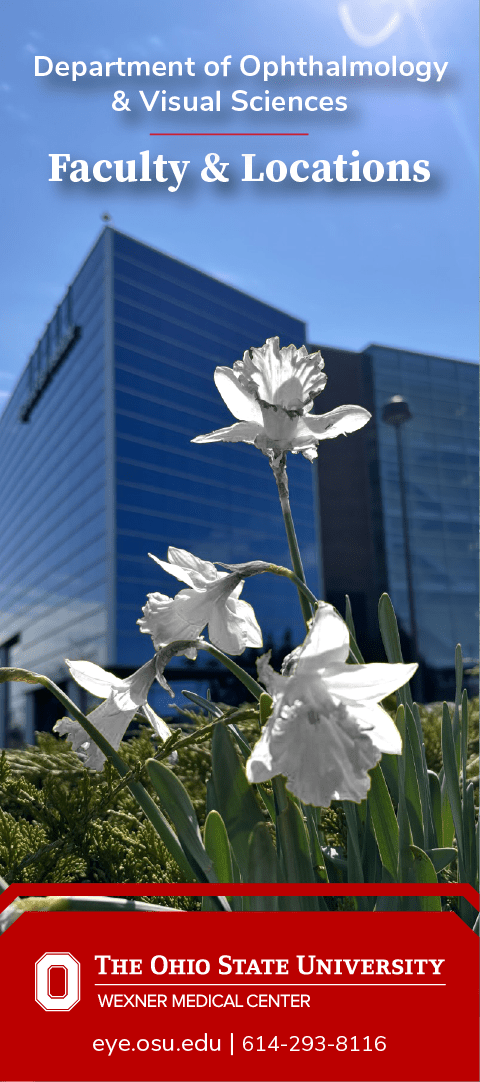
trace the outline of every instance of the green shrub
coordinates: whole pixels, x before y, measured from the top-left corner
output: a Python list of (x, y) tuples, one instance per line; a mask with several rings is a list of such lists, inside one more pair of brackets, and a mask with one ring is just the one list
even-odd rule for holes
[[(0, 874), (7, 882), (79, 882), (104, 883), (127, 882), (178, 883), (183, 881), (179, 869), (126, 786), (122, 784), (109, 764), (99, 773), (85, 769), (67, 744), (51, 734), (38, 733), (36, 746), (4, 752), (0, 761)], [(208, 752), (202, 748), (196, 753), (186, 749), (184, 783), (195, 789), (195, 801), (204, 806)], [(146, 730), (122, 745), (122, 755), (128, 764), (139, 771), (145, 760), (156, 753), (156, 746)], [(196, 899), (158, 898), (158, 902), (188, 909), (197, 908)]]

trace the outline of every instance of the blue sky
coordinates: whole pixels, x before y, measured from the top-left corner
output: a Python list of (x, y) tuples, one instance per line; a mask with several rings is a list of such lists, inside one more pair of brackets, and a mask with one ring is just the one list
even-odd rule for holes
[[(476, 122), (477, 0), (247, 0), (229, 6), (222, 0), (135, 0), (84, 0), (75, 6), (62, 0), (20, 0), (6, 9), (3, 27), (4, 49), (0, 91), (4, 167), (1, 204), (3, 238), (0, 394), (4, 401), (61, 296), (100, 231), (102, 212), (109, 212), (116, 227), (308, 321), (310, 341), (360, 350), (371, 341), (469, 360), (477, 358)], [(273, 160), (309, 162), (343, 156), (349, 161), (355, 148), (361, 160), (429, 160), (432, 177), (428, 183), (345, 183), (243, 182), (243, 153), (255, 154), (255, 169)], [(69, 153), (72, 160), (135, 159), (145, 150), (191, 164), (177, 192), (168, 193), (166, 184), (50, 182), (50, 153)], [(246, 54), (279, 64), (282, 54), (288, 59), (349, 60), (426, 62), (449, 63), (441, 82), (407, 77), (337, 78), (245, 77), (238, 64)], [(56, 62), (133, 60), (164, 61), (195, 59), (195, 78), (144, 79), (108, 78), (34, 77), (34, 55), (48, 56)], [(231, 94), (239, 88), (252, 95), (346, 96), (346, 111), (233, 112)], [(168, 95), (221, 95), (221, 113), (147, 112), (139, 97), (165, 88)], [(229, 184), (200, 180), (207, 152), (228, 163)], [(203, 64), (232, 56), (227, 76), (206, 77)], [(121, 88), (129, 98), (130, 112), (112, 110), (113, 94)], [(149, 136), (151, 131), (211, 131), (210, 136)], [(223, 132), (278, 132), (277, 136), (219, 136)], [(309, 131), (308, 136), (286, 136), (287, 131)]]

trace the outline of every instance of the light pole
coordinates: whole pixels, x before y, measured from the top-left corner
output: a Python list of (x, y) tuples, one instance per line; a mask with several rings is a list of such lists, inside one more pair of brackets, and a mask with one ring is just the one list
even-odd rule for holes
[(407, 402), (401, 395), (395, 395), (384, 404), (382, 411), (382, 420), (395, 429), (403, 532), (409, 615), (411, 640), (413, 656), (412, 660), (418, 661), (419, 668), (414, 678), (416, 684), (419, 701), (423, 699), (423, 683), (418, 643), (418, 636), (413, 581), (409, 523), (406, 488), (402, 434), (402, 426), (413, 418)]

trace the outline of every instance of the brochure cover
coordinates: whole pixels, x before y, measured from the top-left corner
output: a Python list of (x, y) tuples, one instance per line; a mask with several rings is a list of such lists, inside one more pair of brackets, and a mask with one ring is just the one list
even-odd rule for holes
[(0, 927), (2, 1074), (11, 1082), (108, 1079), (236, 1080), (478, 1080), (478, 549), (477, 140), (478, 12), (471, 0), (265, 0), (229, 7), (216, 0), (62, 2), (21, 0), (6, 13), (0, 90), (4, 123), (1, 406), (0, 630)]

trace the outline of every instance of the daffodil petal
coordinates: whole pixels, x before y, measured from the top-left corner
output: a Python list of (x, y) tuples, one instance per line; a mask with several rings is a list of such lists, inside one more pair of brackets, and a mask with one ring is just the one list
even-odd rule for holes
[(159, 716), (156, 713), (148, 703), (144, 703), (141, 708), (142, 711), (156, 733), (163, 742), (164, 742), (171, 736), (172, 732), (166, 722)]
[(370, 779), (367, 773), (379, 760), (381, 753), (373, 744), (366, 733), (362, 733), (345, 710), (340, 716), (331, 717), (327, 716), (311, 721), (303, 703), (297, 702), (283, 710), (280, 716), (268, 722), (246, 765), (247, 778), (251, 782), (261, 782), (280, 773), (286, 776), (288, 789), (306, 804), (328, 807), (333, 799), (344, 799), (359, 802), (364, 799), (370, 786)]
[[(130, 710), (121, 710), (116, 703), (112, 694), (106, 701), (89, 714), (89, 720), (109, 742), (116, 751), (124, 735), (137, 710), (135, 704)], [(72, 745), (73, 750), (80, 754), (85, 766), (97, 770), (101, 770), (105, 759), (104, 755), (78, 722), (65, 718), (55, 723), (54, 730), (61, 735), (66, 735)]]
[(238, 599), (233, 592), (227, 603), (227, 608), (235, 617), (242, 624), (245, 637), (245, 645), (257, 649), (263, 647), (263, 641), (261, 629), (257, 621), (253, 607), (249, 603)]
[(192, 573), (186, 569), (176, 565), (172, 565), (167, 562), (149, 554), (162, 569), (180, 581), (193, 588), (194, 584), (192, 580)]
[(355, 704), (354, 708), (346, 707), (350, 714), (354, 719), (360, 730), (368, 735), (373, 744), (383, 753), (400, 755), (402, 751), (402, 742), (400, 734), (394, 722), (388, 713), (378, 704), (369, 702), (364, 704)]
[(359, 406), (351, 405), (343, 405), (325, 414), (303, 416), (303, 423), (317, 439), (333, 438), (341, 434), (347, 434), (353, 432), (362, 427), (371, 419), (371, 414), (365, 409)]
[(272, 696), (276, 693), (281, 694), (285, 691), (288, 685), (288, 678), (277, 673), (270, 664), (271, 651), (257, 659), (256, 663), (258, 678)]
[(176, 574), (176, 568), (183, 570), (187, 573), (193, 573), (202, 578), (205, 584), (216, 580), (219, 574), (215, 566), (212, 562), (200, 559), (188, 551), (174, 546), (169, 546), (168, 551), (168, 569), (171, 574)]
[(244, 442), (253, 444), (256, 437), (264, 430), (260, 424), (244, 421), (242, 421), (234, 425), (217, 430), (207, 434), (196, 437), (190, 441), (193, 443), (230, 442)]
[(94, 663), (87, 661), (71, 661), (65, 658), (65, 662), (73, 678), (79, 685), (92, 694), (100, 698), (106, 699), (109, 695), (113, 688), (121, 688), (123, 685), (123, 680)]
[(156, 649), (177, 639), (196, 639), (207, 623), (210, 609), (205, 603), (206, 599), (206, 591), (182, 590), (176, 596), (174, 600), (158, 593), (148, 594), (147, 603), (143, 609), (144, 617), (137, 621), (142, 633), (150, 634)]
[(349, 634), (347, 626), (331, 605), (320, 603), (317, 610), (309, 632), (301, 649), (301, 659), (314, 656), (323, 664), (328, 665), (334, 662), (345, 662), (349, 653)]
[(233, 416), (242, 421), (262, 423), (262, 415), (261, 408), (253, 396), (248, 393), (240, 384), (233, 371), (227, 367), (217, 367), (214, 374), (214, 381), (221, 396)]
[(248, 603), (229, 597), (225, 603), (215, 605), (209, 618), (208, 627), (210, 642), (228, 654), (237, 655), (243, 652), (247, 646), (258, 647), (262, 646), (262, 636), (252, 608)]
[(208, 583), (218, 578), (218, 573), (213, 563), (202, 560), (185, 550), (170, 546), (168, 550), (168, 561), (162, 560), (149, 552), (149, 556), (168, 573), (193, 588), (202, 588)]
[(400, 664), (372, 663), (364, 665), (349, 665), (336, 663), (331, 666), (327, 672), (321, 674), (322, 683), (326, 687), (330, 694), (340, 699), (344, 702), (357, 703), (367, 700), (374, 702), (378, 702), (408, 682), (417, 670), (417, 664)]
[(130, 709), (130, 704), (136, 707), (141, 705), (146, 701), (149, 690), (155, 678), (155, 660), (152, 658), (138, 670), (122, 682), (122, 688), (113, 689), (113, 697), (118, 706), (125, 709)]

